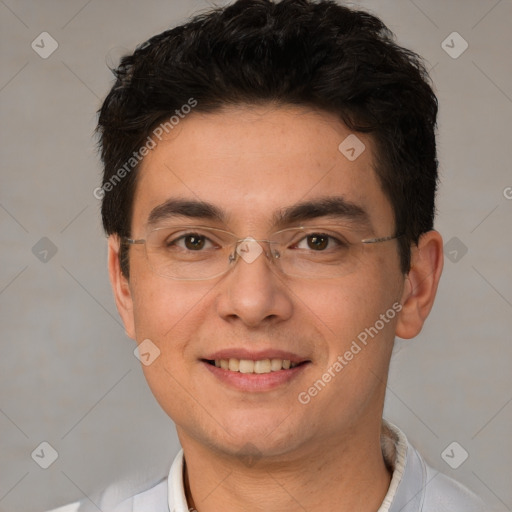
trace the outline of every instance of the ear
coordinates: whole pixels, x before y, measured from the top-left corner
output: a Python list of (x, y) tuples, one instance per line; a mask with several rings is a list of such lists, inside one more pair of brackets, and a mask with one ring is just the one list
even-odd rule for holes
[(133, 308), (133, 302), (128, 278), (124, 276), (121, 270), (119, 254), (120, 248), (120, 240), (118, 235), (110, 235), (108, 241), (108, 266), (109, 276), (115, 299), (117, 308), (124, 325), (126, 333), (130, 338), (135, 339), (134, 319)]
[(417, 246), (411, 250), (411, 267), (406, 278), (401, 301), (403, 307), (399, 315), (396, 327), (396, 335), (402, 338), (409, 339), (419, 334), (427, 317), (432, 309), (443, 267), (443, 241), (441, 235), (436, 231), (432, 230), (422, 235), (419, 240)]

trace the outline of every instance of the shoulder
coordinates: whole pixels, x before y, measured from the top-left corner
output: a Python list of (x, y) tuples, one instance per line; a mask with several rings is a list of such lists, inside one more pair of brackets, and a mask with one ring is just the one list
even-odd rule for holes
[[(429, 466), (424, 459), (414, 447), (408, 443), (407, 449), (408, 453), (407, 455), (406, 472), (410, 478), (412, 486), (421, 489), (418, 495), (420, 497), (418, 510), (422, 512), (486, 512), (486, 507), (479, 497), (463, 485), (455, 480)], [(412, 484), (412, 480), (417, 480), (413, 483)]]
[(81, 501), (70, 504), (47, 512), (99, 512), (150, 512), (168, 512), (173, 509), (182, 510), (187, 510), (182, 478), (184, 461), (182, 449), (175, 457), (168, 475), (160, 478), (154, 476), (160, 472), (152, 470), (148, 473), (140, 473), (127, 480), (111, 485), (99, 495), (88, 497)]
[(92, 497), (57, 508), (47, 512), (96, 512), (100, 510), (103, 512), (133, 512), (137, 511), (168, 512), (168, 490), (167, 479), (165, 478), (154, 483), (141, 490), (131, 491), (124, 485), (119, 484), (110, 486), (98, 496)]
[(380, 511), (390, 512), (484, 512), (488, 510), (478, 496), (458, 482), (429, 466), (419, 452), (412, 446), (403, 432), (394, 425), (387, 423), (388, 434), (390, 438), (394, 440), (396, 451), (394, 469), (390, 490)]
[(47, 512), (78, 512), (80, 506), (80, 502), (75, 502), (52, 510)]
[(425, 464), (428, 486), (426, 484), (423, 509), (424, 512), (486, 512), (487, 509), (479, 497), (463, 485), (444, 474), (437, 471)]

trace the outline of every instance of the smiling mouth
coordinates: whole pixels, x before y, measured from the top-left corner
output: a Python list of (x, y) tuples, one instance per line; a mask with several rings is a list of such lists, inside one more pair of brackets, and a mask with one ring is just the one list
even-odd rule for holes
[(297, 363), (284, 359), (268, 359), (254, 360), (229, 358), (231, 359), (203, 360), (211, 365), (231, 372), (249, 374), (265, 374), (292, 369), (296, 367), (307, 363), (308, 361)]

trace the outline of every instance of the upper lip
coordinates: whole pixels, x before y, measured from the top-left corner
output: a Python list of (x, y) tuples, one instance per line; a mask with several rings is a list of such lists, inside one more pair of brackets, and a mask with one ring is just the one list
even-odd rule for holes
[(287, 351), (272, 349), (261, 350), (255, 351), (242, 348), (233, 348), (231, 349), (225, 349), (217, 351), (208, 355), (204, 360), (220, 360), (222, 359), (227, 360), (231, 358), (242, 360), (240, 359), (251, 360), (276, 359), (289, 360), (293, 363), (299, 363), (308, 361), (308, 358), (302, 357), (294, 353)]

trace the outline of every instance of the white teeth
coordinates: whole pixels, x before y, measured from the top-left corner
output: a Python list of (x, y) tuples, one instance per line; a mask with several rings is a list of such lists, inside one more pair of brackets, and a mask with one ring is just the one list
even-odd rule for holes
[(239, 364), (239, 372), (242, 373), (253, 373), (255, 364), (254, 362), (255, 361), (242, 359)]
[(214, 361), (215, 366), (222, 369), (247, 374), (251, 373), (260, 374), (264, 374), (282, 370), (286, 370), (297, 366), (297, 363), (293, 363), (289, 360), (275, 359), (266, 359), (253, 361), (253, 360), (229, 358), (231, 359), (222, 359)]
[(271, 362), (271, 371), (277, 371), (282, 369), (282, 366), (283, 360), (279, 359), (272, 359)]
[(231, 358), (230, 357), (228, 367), (230, 371), (235, 371), (235, 372), (239, 371), (240, 360)]
[(261, 374), (266, 373), (270, 373), (271, 371), (271, 363), (269, 359), (266, 359), (262, 360), (258, 360), (254, 362), (254, 373)]

